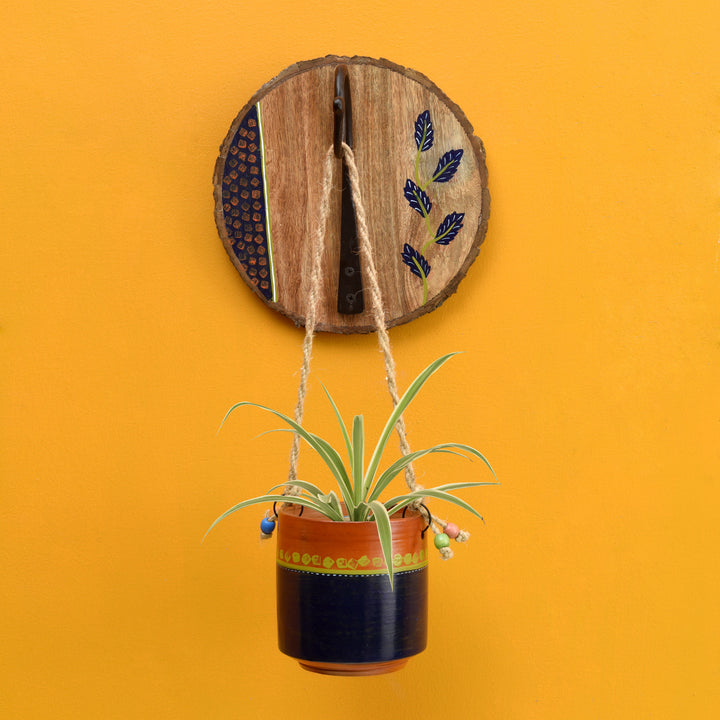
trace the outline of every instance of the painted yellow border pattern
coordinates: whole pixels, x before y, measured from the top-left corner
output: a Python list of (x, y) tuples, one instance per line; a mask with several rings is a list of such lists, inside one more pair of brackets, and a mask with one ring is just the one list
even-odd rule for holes
[[(286, 568), (320, 573), (361, 575), (382, 574), (387, 573), (387, 568), (383, 558), (364, 555), (359, 558), (349, 558), (314, 555), (278, 548), (277, 564)], [(408, 553), (404, 555), (397, 553), (393, 556), (393, 564), (396, 573), (421, 569), (427, 566), (428, 562), (427, 553), (424, 549), (412, 554)]]
[(267, 183), (266, 154), (261, 106), (259, 100), (256, 104), (260, 145), (261, 146), (262, 176), (265, 207), (265, 212), (266, 238), (270, 271), (270, 279), (272, 295), (271, 300), (277, 303), (278, 293), (273, 255), (272, 236), (271, 229), (269, 196)]

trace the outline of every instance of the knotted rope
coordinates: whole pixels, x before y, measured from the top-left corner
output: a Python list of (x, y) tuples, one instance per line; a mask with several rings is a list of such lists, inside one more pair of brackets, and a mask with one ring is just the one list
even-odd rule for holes
[[(379, 343), (384, 359), (387, 385), (394, 407), (399, 403), (400, 399), (397, 388), (396, 369), (386, 325), (384, 307), (370, 241), (365, 210), (360, 191), (360, 178), (353, 151), (347, 144), (343, 143), (342, 147), (345, 154), (355, 210), (360, 252), (369, 281), (371, 306)], [(407, 438), (404, 420), (402, 416), (398, 420), (396, 429), (402, 454), (407, 456), (411, 451)], [(405, 471), (406, 482), (411, 492), (418, 489), (413, 466), (409, 464)]]
[[(334, 155), (332, 146), (325, 157), (322, 189), (319, 208), (319, 216), (316, 225), (316, 231), (311, 242), (310, 263), (310, 273), (303, 272), (303, 279), (309, 278), (309, 285), (306, 289), (308, 298), (305, 321), (305, 334), (303, 344), (303, 361), (294, 418), (297, 424), (302, 424), (305, 397), (307, 392), (307, 381), (309, 374), (317, 316), (317, 310), (320, 298), (320, 280), (322, 259), (324, 248), (327, 223), (330, 212), (330, 198), (332, 187)], [(293, 484), (297, 479), (297, 467), (301, 437), (294, 433), (290, 456), (288, 483), (282, 494), (286, 495), (299, 495), (302, 490)]]

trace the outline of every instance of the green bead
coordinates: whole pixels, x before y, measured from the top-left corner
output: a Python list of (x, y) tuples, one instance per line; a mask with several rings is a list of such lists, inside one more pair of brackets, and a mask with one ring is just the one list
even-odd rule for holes
[(441, 549), (450, 546), (450, 539), (447, 534), (443, 533), (438, 533), (440, 534), (435, 535), (434, 542), (436, 548)]

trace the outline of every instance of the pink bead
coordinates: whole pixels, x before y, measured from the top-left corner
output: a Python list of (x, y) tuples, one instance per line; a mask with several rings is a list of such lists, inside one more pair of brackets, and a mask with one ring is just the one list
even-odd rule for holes
[(453, 523), (449, 523), (444, 528), (445, 533), (452, 539), (456, 539), (460, 531), (459, 527)]

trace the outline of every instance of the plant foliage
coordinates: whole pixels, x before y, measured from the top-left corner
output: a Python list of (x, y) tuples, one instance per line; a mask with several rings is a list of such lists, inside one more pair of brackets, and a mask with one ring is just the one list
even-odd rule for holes
[[(485, 456), (471, 446), (453, 442), (439, 444), (429, 448), (412, 452), (396, 460), (380, 473), (380, 463), (390, 437), (400, 417), (430, 377), (456, 353), (450, 353), (439, 358), (426, 367), (412, 382), (387, 420), (367, 465), (365, 465), (365, 434), (362, 414), (355, 416), (349, 432), (330, 393), (323, 387), (338, 422), (345, 446), (347, 461), (325, 440), (300, 425), (287, 415), (262, 405), (246, 401), (237, 403), (228, 410), (221, 424), (221, 429), (231, 412), (248, 405), (270, 413), (288, 425), (280, 430), (295, 432), (321, 457), (336, 480), (340, 495), (332, 491), (326, 493), (314, 484), (298, 480), (293, 483), (301, 490), (301, 495), (289, 497), (276, 492), (282, 485), (271, 487), (267, 494), (243, 501), (228, 509), (213, 522), (206, 534), (228, 515), (253, 504), (275, 502), (289, 502), (313, 509), (334, 521), (375, 521), (391, 584), (393, 574), (391, 516), (425, 496), (453, 503), (482, 519), (479, 513), (465, 501), (450, 494), (456, 490), (486, 485), (497, 484), (495, 473)], [(411, 463), (427, 455), (435, 453), (447, 453), (480, 459), (489, 469), (495, 480), (490, 482), (469, 482), (453, 483), (406, 493), (381, 502), (380, 497), (394, 478)]]

